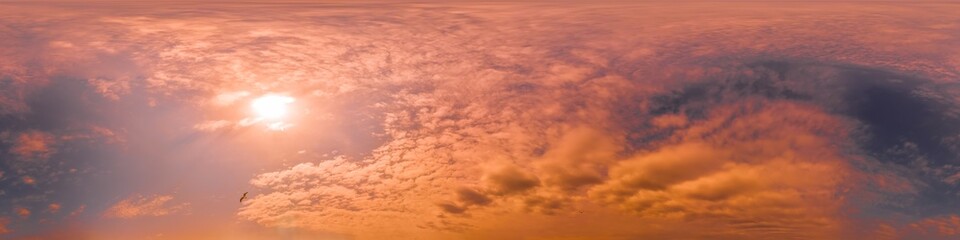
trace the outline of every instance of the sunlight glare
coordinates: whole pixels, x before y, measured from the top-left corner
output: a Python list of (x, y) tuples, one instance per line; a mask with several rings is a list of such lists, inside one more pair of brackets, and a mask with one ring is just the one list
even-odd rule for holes
[(254, 100), (251, 105), (254, 111), (260, 118), (270, 120), (277, 120), (285, 117), (288, 113), (288, 105), (295, 101), (292, 97), (277, 95), (266, 95)]

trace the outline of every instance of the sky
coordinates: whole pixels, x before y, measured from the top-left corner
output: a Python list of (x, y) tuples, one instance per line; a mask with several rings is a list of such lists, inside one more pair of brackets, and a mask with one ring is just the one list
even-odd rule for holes
[(445, 3), (441, 1), (366, 3), (145, 1), (141, 2), (0, 2), (0, 239), (528, 239), (960, 239), (960, 14), (960, 5), (952, 3), (862, 2), (613, 2)]

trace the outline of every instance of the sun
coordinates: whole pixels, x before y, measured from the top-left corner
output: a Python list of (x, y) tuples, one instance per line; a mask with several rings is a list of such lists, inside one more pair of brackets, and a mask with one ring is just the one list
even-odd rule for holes
[(281, 95), (274, 95), (266, 95), (253, 100), (251, 106), (255, 114), (261, 119), (275, 121), (280, 120), (287, 116), (289, 111), (289, 105), (295, 101), (294, 98)]

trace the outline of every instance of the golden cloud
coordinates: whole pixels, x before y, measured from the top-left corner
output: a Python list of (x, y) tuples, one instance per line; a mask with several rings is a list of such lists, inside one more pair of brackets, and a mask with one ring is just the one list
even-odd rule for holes
[(175, 198), (170, 195), (163, 195), (143, 196), (137, 195), (120, 201), (115, 204), (106, 210), (102, 216), (106, 218), (128, 218), (164, 216), (172, 214), (183, 213), (189, 205), (185, 203), (173, 204), (171, 201)]

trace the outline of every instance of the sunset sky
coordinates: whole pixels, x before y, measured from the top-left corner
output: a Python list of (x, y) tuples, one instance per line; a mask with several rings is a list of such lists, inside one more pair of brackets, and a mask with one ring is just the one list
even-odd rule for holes
[(722, 239), (960, 239), (960, 3), (863, 2), (834, 3), (665, 1), (659, 2), (410, 2), (319, 3), (311, 1), (219, 3), (184, 1), (41, 2), (0, 0), (0, 239), (265, 239), (467, 239), (543, 240)]

